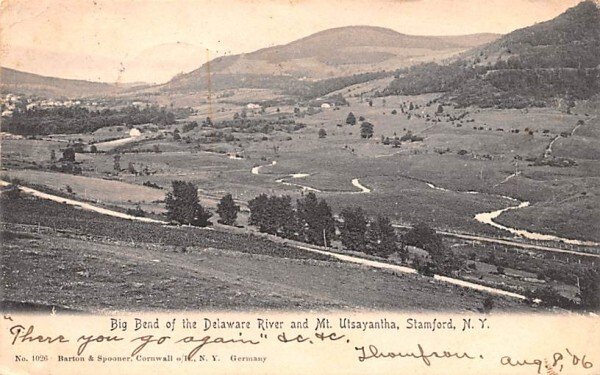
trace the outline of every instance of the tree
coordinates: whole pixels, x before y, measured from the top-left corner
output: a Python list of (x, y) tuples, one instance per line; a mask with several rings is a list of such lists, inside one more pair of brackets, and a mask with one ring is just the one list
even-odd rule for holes
[(394, 229), (392, 226), (389, 218), (382, 216), (378, 216), (375, 221), (371, 222), (368, 228), (366, 236), (368, 243), (367, 247), (368, 253), (374, 254), (386, 257), (398, 251), (397, 242), (397, 237)]
[(438, 105), (436, 112), (436, 114), (442, 114), (444, 110), (442, 105), (440, 105), (442, 104)]
[(331, 209), (324, 199), (318, 200), (314, 192), (309, 192), (304, 198), (296, 200), (296, 209), (300, 234), (304, 242), (325, 246), (329, 246), (331, 240), (335, 235), (335, 223)]
[(90, 150), (91, 153), (97, 153), (98, 151), (97, 146), (95, 145), (91, 145)]
[(234, 120), (238, 120), (240, 117), (239, 113), (237, 111), (235, 114), (234, 112), (233, 119)]
[(418, 247), (423, 249), (429, 244), (433, 243), (437, 245), (441, 243), (441, 237), (437, 235), (436, 231), (428, 226), (428, 225), (422, 222), (415, 225), (404, 235), (403, 240), (407, 245)]
[(50, 155), (50, 160), (52, 163), (56, 162), (56, 153), (54, 149), (52, 149)]
[(280, 197), (276, 196), (270, 196), (268, 204), (268, 227), (273, 231), (267, 232), (285, 238), (293, 238), (297, 228), (297, 221), (295, 212), (294, 212), (290, 196), (285, 195)]
[(367, 122), (363, 122), (361, 125), (361, 137), (367, 139), (371, 138), (373, 135), (373, 126), (371, 123)]
[(62, 154), (62, 161), (69, 162), (75, 162), (75, 152), (73, 148), (69, 147), (65, 149)]
[(366, 243), (367, 220), (364, 211), (359, 207), (347, 207), (342, 210), (340, 214), (341, 222), (339, 226), (342, 244), (348, 249), (358, 251), (364, 251)]
[(326, 131), (324, 130), (326, 129), (320, 129), (318, 132), (319, 139), (320, 138), (325, 138), (327, 135)]
[(293, 238), (297, 229), (297, 219), (291, 203), (291, 196), (284, 196), (280, 197), (276, 196), (267, 197), (266, 195), (262, 194), (248, 202), (250, 210), (250, 218), (249, 223), (258, 227), (259, 231), (287, 238)]
[(180, 140), (181, 140), (181, 136), (179, 130), (177, 129), (176, 128), (173, 134), (173, 140), (177, 141)]
[(136, 175), (137, 173), (136, 169), (135, 168), (133, 163), (131, 162), (129, 162), (128, 165), (128, 172), (131, 174)]
[(261, 194), (248, 202), (250, 213), (249, 224), (253, 225), (258, 227), (260, 232), (266, 232), (266, 226), (265, 226), (267, 214), (268, 206), (268, 196), (265, 194)]
[(205, 121), (204, 120), (204, 125), (207, 126), (211, 126), (213, 125), (212, 121), (210, 117), (207, 117)]
[(356, 123), (356, 119), (353, 113), (351, 112), (347, 115), (346, 124), (351, 125), (355, 125)]
[(198, 192), (196, 186), (190, 182), (182, 181), (172, 181), (172, 191), (167, 193), (165, 200), (167, 211), (167, 215), (170, 220), (178, 222), (182, 224), (188, 224), (201, 227), (205, 227), (211, 224), (208, 220), (212, 215), (209, 211), (205, 210), (200, 204), (198, 198)]
[(427, 251), (431, 259), (432, 265), (437, 272), (441, 274), (450, 274), (461, 269), (464, 264), (464, 260), (458, 257), (449, 249), (445, 246), (440, 235), (433, 229), (424, 223), (418, 223), (403, 236), (403, 242), (407, 245), (418, 247)]
[(113, 168), (116, 172), (120, 172), (121, 171), (120, 160), (121, 156), (119, 154), (115, 154), (113, 158)]
[(234, 225), (237, 217), (237, 215), (240, 210), (240, 206), (236, 205), (231, 194), (226, 194), (220, 201), (217, 206), (217, 212), (220, 217), (219, 222), (226, 225)]

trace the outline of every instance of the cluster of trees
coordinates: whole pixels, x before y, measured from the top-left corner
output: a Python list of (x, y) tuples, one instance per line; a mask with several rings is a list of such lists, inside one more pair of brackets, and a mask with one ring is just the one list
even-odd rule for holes
[(392, 76), (390, 72), (381, 71), (379, 72), (356, 74), (349, 76), (331, 78), (317, 81), (295, 80), (282, 87), (285, 92), (292, 95), (299, 96), (305, 99), (311, 99), (321, 97), (349, 86), (370, 81), (376, 79), (383, 78), (387, 76)]
[(417, 263), (417, 269), (422, 273), (426, 275), (440, 274), (445, 275), (451, 274), (461, 269), (465, 266), (465, 262), (462, 258), (455, 256), (453, 252), (445, 246), (441, 236), (433, 229), (424, 223), (419, 223), (406, 233), (403, 238), (404, 243), (409, 246), (414, 246), (426, 250), (430, 258), (422, 263)]
[(235, 128), (238, 132), (257, 133), (262, 133), (267, 134), (276, 130), (280, 131), (291, 132), (299, 130), (307, 126), (292, 119), (286, 119), (280, 118), (276, 120), (270, 120), (262, 118), (247, 118), (235, 116), (233, 120), (227, 120), (221, 121), (212, 125), (215, 128)]
[(361, 123), (361, 131), (360, 133), (362, 138), (368, 139), (373, 137), (374, 131), (374, 125), (369, 122), (365, 121)]
[(334, 217), (331, 208), (324, 199), (318, 199), (315, 193), (311, 192), (296, 201), (294, 205), (290, 196), (269, 196), (262, 194), (249, 202), (250, 214), (250, 224), (258, 227), (259, 231), (320, 246), (330, 246), (333, 240), (339, 239), (347, 249), (386, 257), (396, 252), (402, 252), (404, 247), (398, 245), (398, 239), (389, 219), (385, 217), (378, 217), (371, 221), (361, 208), (351, 207), (342, 210), (337, 221)]
[[(359, 121), (361, 122), (361, 129), (360, 133), (361, 137), (367, 139), (372, 138), (374, 131), (374, 125), (369, 122), (365, 121), (364, 117), (360, 116), (358, 120)], [(355, 116), (351, 111), (347, 116), (346, 120), (346, 124), (352, 126), (356, 125), (357, 121), (356, 117)]]
[[(171, 221), (182, 224), (204, 227), (211, 225), (209, 219), (214, 215), (201, 205), (198, 198), (198, 189), (193, 183), (184, 181), (172, 181), (172, 190), (167, 193), (165, 200), (167, 211), (167, 216)], [(235, 225), (240, 206), (235, 203), (231, 194), (226, 194), (220, 201), (217, 206), (217, 213), (220, 217), (219, 222), (226, 225)]]
[(3, 119), (3, 130), (11, 133), (25, 135), (43, 135), (61, 133), (66, 134), (92, 132), (103, 127), (122, 125), (136, 125), (150, 123), (161, 125), (173, 124), (175, 120), (175, 114), (164, 109), (154, 106), (149, 106), (142, 109), (135, 106), (131, 106), (121, 109), (90, 110), (84, 107), (75, 106), (70, 107), (36, 108), (15, 112), (11, 118)]

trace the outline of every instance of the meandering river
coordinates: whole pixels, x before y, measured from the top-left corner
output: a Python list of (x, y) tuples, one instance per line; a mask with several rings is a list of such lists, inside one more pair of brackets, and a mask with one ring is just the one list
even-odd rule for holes
[(561, 237), (553, 235), (545, 234), (509, 227), (501, 224), (495, 221), (502, 213), (512, 210), (522, 209), (530, 206), (530, 202), (526, 201), (520, 201), (515, 198), (507, 196), (495, 194), (491, 194), (473, 191), (454, 191), (436, 186), (430, 183), (426, 183), (427, 186), (433, 189), (446, 192), (462, 193), (467, 194), (484, 194), (510, 200), (519, 203), (505, 208), (493, 211), (479, 213), (474, 216), (474, 219), (481, 223), (495, 227), (495, 228), (507, 231), (517, 236), (532, 240), (541, 241), (549, 241), (562, 242), (566, 244), (581, 246), (600, 246), (600, 244), (592, 241), (579, 240)]

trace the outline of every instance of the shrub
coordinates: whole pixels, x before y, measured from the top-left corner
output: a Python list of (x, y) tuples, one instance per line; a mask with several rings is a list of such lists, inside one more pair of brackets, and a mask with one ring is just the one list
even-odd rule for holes
[(494, 305), (494, 300), (492, 296), (489, 296), (484, 299), (482, 308), (482, 312), (487, 313), (488, 313), (493, 309)]
[(128, 208), (126, 212), (126, 214), (133, 216), (140, 217), (144, 217), (146, 216), (146, 212), (138, 205), (134, 208)]

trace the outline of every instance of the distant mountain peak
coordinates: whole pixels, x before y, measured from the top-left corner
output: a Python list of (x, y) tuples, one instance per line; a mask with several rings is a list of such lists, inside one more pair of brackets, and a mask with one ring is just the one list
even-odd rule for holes
[(497, 39), (500, 35), (492, 34), (478, 34), (458, 36), (423, 36), (403, 34), (388, 28), (364, 25), (352, 25), (323, 30), (283, 45), (272, 46), (248, 53), (218, 57), (189, 73), (176, 76), (168, 83), (170, 87), (179, 89), (190, 88), (199, 89), (207, 73), (240, 77), (240, 85), (245, 84), (241, 76), (271, 76), (288, 77), (296, 79), (322, 79), (383, 71), (393, 71), (399, 68), (424, 62), (439, 61), (456, 55), (469, 49)]

